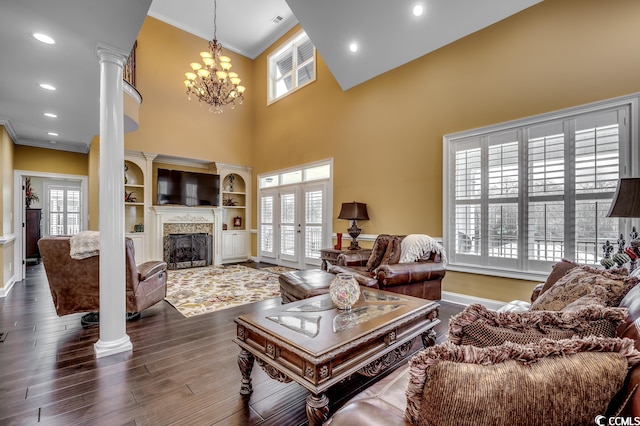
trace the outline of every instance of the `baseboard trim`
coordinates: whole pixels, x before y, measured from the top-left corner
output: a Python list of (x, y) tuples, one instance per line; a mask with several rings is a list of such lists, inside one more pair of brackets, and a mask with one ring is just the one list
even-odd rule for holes
[(481, 298), (473, 296), (462, 294), (450, 292), (442, 291), (442, 300), (448, 302), (466, 306), (473, 304), (480, 304), (491, 310), (496, 310), (506, 304), (505, 302), (489, 299)]
[(4, 288), (0, 289), (0, 298), (7, 297), (12, 288), (15, 283), (15, 280), (13, 276), (12, 276), (6, 284)]

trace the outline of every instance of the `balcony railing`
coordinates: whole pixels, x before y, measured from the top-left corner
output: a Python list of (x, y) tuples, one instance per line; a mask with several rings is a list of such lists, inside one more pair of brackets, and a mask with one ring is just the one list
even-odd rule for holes
[(123, 74), (123, 80), (125, 81), (135, 88), (136, 88), (136, 56), (137, 40), (134, 44), (129, 56), (127, 62), (124, 67)]

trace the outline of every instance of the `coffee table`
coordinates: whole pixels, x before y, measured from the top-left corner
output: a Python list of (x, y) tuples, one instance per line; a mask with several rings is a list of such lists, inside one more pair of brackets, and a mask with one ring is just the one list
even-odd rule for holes
[(439, 323), (438, 314), (439, 304), (432, 301), (380, 290), (361, 287), (361, 298), (350, 311), (341, 311), (334, 306), (328, 294), (321, 295), (258, 312), (240, 316), (235, 319), (237, 326), (237, 336), (233, 341), (242, 348), (237, 361), (242, 374), (240, 394), (249, 395), (252, 391), (251, 374), (255, 360), (271, 378), (284, 382), (295, 381), (309, 390), (311, 394), (306, 401), (306, 411), (310, 426), (320, 425), (329, 418), (328, 399), (324, 392), (330, 387), (356, 373), (372, 377), (377, 375), (406, 357), (418, 336), (422, 337), (422, 345), (426, 347), (435, 344), (435, 332), (432, 328)]

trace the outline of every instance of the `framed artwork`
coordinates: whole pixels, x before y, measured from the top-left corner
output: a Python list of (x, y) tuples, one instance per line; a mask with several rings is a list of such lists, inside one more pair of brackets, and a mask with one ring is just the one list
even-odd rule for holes
[(240, 217), (234, 217), (233, 220), (233, 226), (236, 227), (241, 227), (242, 225), (242, 218)]

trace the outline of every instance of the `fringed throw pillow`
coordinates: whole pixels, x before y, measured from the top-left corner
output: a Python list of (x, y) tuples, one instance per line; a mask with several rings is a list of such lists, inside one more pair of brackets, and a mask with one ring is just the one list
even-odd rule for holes
[(617, 306), (628, 291), (639, 282), (638, 277), (629, 277), (625, 268), (618, 273), (613, 273), (582, 265), (571, 270), (561, 278), (550, 288), (539, 296), (531, 305), (530, 310), (561, 310), (572, 302), (590, 293), (595, 286), (601, 286), (607, 290), (608, 297), (606, 301), (607, 306)]
[(625, 319), (627, 312), (626, 308), (611, 307), (585, 306), (578, 310), (570, 312), (552, 311), (498, 312), (491, 311), (479, 304), (474, 304), (467, 307), (459, 314), (451, 318), (449, 328), (449, 342), (456, 344), (483, 347), (500, 345), (507, 341), (520, 344), (537, 342), (545, 338), (557, 340), (570, 338), (574, 336), (583, 337), (591, 335), (605, 337), (615, 337), (617, 328)]
[(631, 339), (591, 337), (586, 338), (558, 340), (544, 339), (537, 343), (520, 345), (508, 342), (502, 345), (483, 348), (456, 345), (449, 342), (425, 349), (412, 358), (410, 365), (410, 379), (406, 394), (407, 398), (406, 419), (416, 426), (443, 425), (449, 424), (478, 426), (515, 425), (537, 426), (571, 424), (592, 424), (597, 415), (604, 414), (610, 401), (623, 385), (628, 369), (640, 361), (640, 352), (635, 350)]

